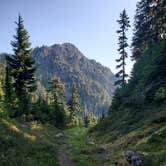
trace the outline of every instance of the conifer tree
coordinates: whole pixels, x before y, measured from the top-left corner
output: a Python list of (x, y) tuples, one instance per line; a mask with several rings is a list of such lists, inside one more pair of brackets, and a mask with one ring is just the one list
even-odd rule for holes
[(115, 62), (121, 63), (115, 67), (118, 69), (120, 68), (120, 70), (116, 75), (116, 76), (118, 79), (115, 83), (115, 85), (123, 85), (125, 84), (127, 75), (125, 71), (125, 65), (126, 65), (125, 61), (127, 57), (127, 54), (126, 49), (128, 46), (126, 34), (127, 31), (130, 26), (129, 23), (129, 17), (127, 15), (125, 10), (123, 10), (123, 11), (120, 15), (120, 19), (116, 21), (119, 23), (120, 27), (120, 28), (117, 32), (119, 35), (119, 48), (118, 50), (120, 54), (120, 58), (115, 60), (117, 61)]
[(76, 114), (80, 112), (80, 104), (78, 95), (76, 86), (77, 85), (73, 84), (72, 89), (72, 94), (70, 99), (68, 103), (69, 107), (70, 115), (70, 119), (72, 119)]
[(134, 33), (132, 43), (132, 57), (130, 57), (134, 60), (137, 60), (148, 47), (150, 43), (156, 42), (166, 37), (166, 10), (165, 5), (166, 7), (166, 1), (164, 0), (142, 0), (137, 3), (137, 5), (136, 14), (134, 19)]
[(18, 102), (18, 109), (17, 114), (19, 115), (24, 114), (22, 113), (28, 114), (28, 109), (29, 97), (30, 93), (34, 91), (36, 87), (35, 84), (35, 69), (34, 65), (35, 63), (33, 59), (32, 59), (30, 46), (28, 33), (27, 32), (24, 27), (23, 22), (21, 15), (19, 15), (18, 20), (18, 22), (16, 22), (17, 27), (16, 30), (16, 35), (14, 35), (15, 41), (12, 41), (11, 44), (13, 48), (14, 54), (15, 55), (9, 56), (8, 56), (7, 60), (11, 70), (11, 75), (13, 79), (13, 81), (12, 85), (16, 94)]
[(136, 14), (134, 18), (134, 33), (132, 41), (132, 56), (132, 60), (136, 60), (141, 54), (146, 47), (148, 43), (149, 33), (149, 27), (148, 22), (149, 19), (147, 13), (149, 13), (150, 8), (149, 7), (147, 4), (147, 0), (143, 0), (137, 3), (137, 5)]
[(156, 42), (166, 37), (166, 1), (164, 0), (148, 0), (150, 8), (151, 8), (150, 15), (152, 19), (151, 20), (151, 24), (150, 28), (151, 32), (150, 34), (151, 34), (150, 36), (153, 42)]
[(52, 117), (51, 121), (54, 121), (51, 123), (54, 123), (56, 127), (60, 127), (60, 128), (65, 126), (66, 115), (65, 108), (65, 104), (63, 103), (64, 91), (64, 86), (61, 81), (60, 78), (56, 77), (54, 77), (47, 83), (49, 83), (49, 87), (48, 91), (50, 95), (51, 101), (52, 107), (53, 105)]
[(50, 95), (51, 99), (54, 104), (57, 105), (61, 104), (64, 96), (64, 86), (61, 81), (60, 78), (56, 77), (54, 77), (48, 82), (49, 84), (48, 93), (49, 91)]
[[(10, 67), (8, 63), (8, 61), (7, 61), (5, 69), (5, 74), (4, 89), (4, 98), (6, 109), (7, 111), (8, 109), (8, 113), (10, 111), (13, 100), (12, 102), (12, 84), (11, 71)], [(7, 57), (6, 58), (7, 60)]]
[(0, 64), (0, 72), (1, 70), (0, 79), (0, 105), (3, 105), (1, 103), (3, 102), (4, 98), (4, 90), (3, 86), (5, 85), (3, 85), (5, 77), (5, 68), (4, 64)]

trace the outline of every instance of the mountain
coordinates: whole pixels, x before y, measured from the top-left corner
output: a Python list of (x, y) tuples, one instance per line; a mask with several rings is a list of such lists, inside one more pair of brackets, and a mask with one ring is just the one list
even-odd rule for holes
[(97, 115), (101, 115), (103, 112), (107, 111), (110, 105), (112, 96), (115, 89), (114, 84), (115, 77), (109, 68), (103, 66), (99, 63), (94, 60), (87, 59), (73, 44), (67, 43), (62, 44), (56, 44), (49, 47), (47, 46), (38, 47), (34, 49), (32, 54), (36, 62), (37, 66), (37, 75), (39, 83), (41, 83), (40, 87), (47, 88), (49, 79), (54, 76), (60, 77), (65, 86), (66, 91), (65, 96), (67, 101), (71, 93), (71, 88), (73, 83), (75, 83), (79, 93), (80, 99), (81, 107), (85, 110), (91, 111)]

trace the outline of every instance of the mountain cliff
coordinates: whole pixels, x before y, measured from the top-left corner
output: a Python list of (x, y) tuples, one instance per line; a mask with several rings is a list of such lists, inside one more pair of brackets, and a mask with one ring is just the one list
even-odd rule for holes
[(37, 74), (38, 80), (42, 87), (46, 88), (48, 84), (47, 84), (49, 79), (54, 76), (60, 77), (65, 86), (66, 91), (65, 95), (67, 100), (71, 93), (71, 88), (73, 83), (75, 83), (78, 89), (79, 97), (80, 97), (81, 107), (85, 110), (91, 111), (97, 115), (101, 115), (103, 111), (107, 111), (109, 106), (111, 102), (112, 95), (115, 89), (114, 84), (115, 77), (108, 67), (104, 67), (99, 63), (94, 60), (90, 60), (83, 55), (73, 44), (67, 43), (62, 44), (56, 44), (49, 47), (45, 46), (35, 48), (32, 53), (37, 65)]

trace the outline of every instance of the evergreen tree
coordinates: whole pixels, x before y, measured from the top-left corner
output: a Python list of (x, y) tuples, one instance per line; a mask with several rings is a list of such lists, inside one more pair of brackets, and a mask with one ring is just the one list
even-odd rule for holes
[(11, 106), (13, 102), (12, 99), (12, 84), (11, 71), (10, 67), (7, 61), (5, 69), (5, 75), (4, 90), (4, 98), (6, 110), (8, 111), (8, 114), (10, 110), (11, 112)]
[(164, 0), (142, 0), (137, 3), (137, 7), (136, 12), (134, 24), (134, 32), (132, 44), (132, 49), (133, 53), (132, 54), (132, 58), (133, 60), (137, 60), (148, 47), (152, 42), (156, 42), (166, 37), (166, 26), (165, 28), (166, 20), (166, 10), (165, 5), (166, 7), (166, 1)]
[(119, 22), (120, 28), (117, 32), (119, 35), (119, 48), (118, 50), (120, 54), (121, 55), (119, 59), (116, 59), (116, 62), (121, 63), (115, 67), (118, 69), (120, 68), (120, 70), (116, 75), (116, 76), (118, 79), (115, 83), (115, 85), (121, 85), (125, 84), (127, 75), (125, 71), (125, 65), (126, 65), (125, 61), (127, 57), (127, 54), (126, 49), (128, 46), (126, 34), (127, 31), (130, 26), (129, 23), (129, 17), (127, 15), (125, 10), (123, 10), (123, 11), (120, 15), (120, 20), (117, 20), (118, 24)]
[(56, 77), (53, 77), (49, 82), (49, 87), (48, 91), (50, 96), (52, 106), (53, 106), (52, 116), (51, 123), (53, 123), (55, 126), (60, 128), (65, 126), (66, 116), (65, 108), (66, 109), (64, 102), (63, 104), (64, 90), (64, 86), (61, 81), (60, 78)]
[(1, 70), (0, 79), (0, 116), (3, 116), (4, 114), (4, 108), (3, 110), (4, 103), (3, 105), (4, 101), (4, 90), (3, 86), (5, 74), (5, 68), (4, 64), (1, 64), (0, 62), (0, 72)]
[(166, 25), (165, 27), (166, 23), (166, 1), (164, 0), (149, 0), (149, 4), (151, 8), (150, 16), (152, 17), (151, 22), (150, 30), (151, 30), (150, 36), (153, 42), (156, 42), (166, 37), (165, 34), (166, 36)]
[(55, 105), (59, 105), (63, 103), (62, 102), (64, 95), (64, 86), (61, 81), (60, 78), (56, 77), (53, 77), (49, 82), (48, 81), (49, 85), (48, 91), (50, 95), (50, 97), (52, 101)]
[(147, 0), (143, 0), (137, 3), (137, 5), (136, 14), (134, 18), (134, 32), (132, 44), (132, 51), (133, 51), (132, 55), (132, 59), (135, 60), (138, 58), (146, 47), (148, 43), (148, 38), (149, 38), (148, 34), (149, 28), (148, 21), (149, 19), (147, 13), (148, 13), (150, 9), (148, 5), (147, 4)]
[(68, 103), (69, 107), (70, 115), (70, 119), (74, 118), (72, 117), (74, 116), (78, 113), (80, 112), (80, 104), (78, 95), (76, 86), (75, 85), (74, 83), (72, 89), (72, 94), (70, 99)]
[(12, 48), (13, 46), (14, 55), (10, 56), (7, 57), (7, 63), (8, 63), (11, 70), (11, 75), (13, 79), (13, 81), (12, 85), (16, 94), (17, 98), (18, 106), (18, 110), (16, 113), (19, 115), (24, 114), (22, 113), (28, 114), (28, 109), (29, 97), (30, 93), (34, 91), (36, 87), (35, 84), (35, 76), (34, 78), (35, 73), (35, 69), (34, 65), (35, 63), (31, 56), (31, 53), (30, 44), (28, 40), (29, 38), (28, 34), (24, 27), (22, 18), (19, 14), (18, 21), (19, 22), (16, 22), (17, 27), (16, 30), (16, 34), (14, 37), (15, 39), (16, 40), (11, 42)]
[(97, 119), (93, 113), (87, 112), (86, 112), (84, 117), (84, 121), (85, 127), (91, 126), (96, 124), (97, 123)]
[(2, 73), (0, 76), (0, 101), (2, 101), (4, 96), (3, 91), (3, 85), (4, 77), (5, 69), (4, 71), (5, 67), (3, 64), (0, 64), (0, 70)]
[(86, 128), (89, 126), (90, 122), (90, 117), (88, 113), (84, 116), (84, 124)]

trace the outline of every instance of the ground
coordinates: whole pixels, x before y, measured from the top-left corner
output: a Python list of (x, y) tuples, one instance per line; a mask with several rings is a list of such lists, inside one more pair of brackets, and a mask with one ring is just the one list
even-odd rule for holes
[[(72, 165), (79, 166), (92, 166), (103, 165), (103, 162), (106, 163), (105, 158), (96, 151), (95, 150), (98, 146), (97, 144), (93, 145), (88, 142), (95, 142), (95, 140), (89, 137), (87, 133), (88, 133), (88, 129), (84, 127), (77, 127), (70, 129), (63, 130), (59, 130), (52, 126), (48, 124), (43, 125), (39, 123), (35, 122), (27, 122), (19, 121), (8, 119), (9, 120), (4, 119), (0, 119), (0, 147), (1, 145), (0, 152), (0, 166), (19, 166), (17, 165), (26, 166), (74, 166)], [(63, 137), (55, 137), (59, 133), (63, 133)]]
[[(59, 130), (52, 126), (47, 124), (43, 125), (39, 123), (35, 122), (25, 122), (21, 121), (0, 119), (0, 166), (68, 166), (114, 166), (116, 162), (120, 166), (128, 166), (124, 155), (125, 151), (130, 149), (140, 153), (144, 154), (146, 158), (145, 162), (145, 166), (164, 166), (166, 165), (166, 151), (165, 146), (166, 130), (165, 125), (159, 124), (158, 126), (157, 124), (153, 125), (133, 131), (123, 137), (119, 138), (115, 141), (111, 143), (112, 136), (108, 133), (101, 136), (89, 133), (89, 129), (82, 127), (77, 127), (63, 130)], [(57, 133), (63, 133), (63, 136), (57, 137)]]

